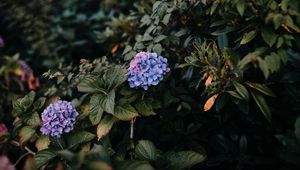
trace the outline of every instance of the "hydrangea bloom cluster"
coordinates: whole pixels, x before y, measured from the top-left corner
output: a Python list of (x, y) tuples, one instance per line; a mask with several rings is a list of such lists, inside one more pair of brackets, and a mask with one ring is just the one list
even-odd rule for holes
[(128, 74), (127, 72), (129, 85), (132, 88), (139, 87), (143, 87), (145, 91), (146, 90), (147, 90), (149, 86), (153, 85), (157, 85), (163, 78), (163, 77), (166, 73), (170, 71), (170, 69), (167, 65), (167, 59), (161, 56), (159, 56), (155, 53), (143, 52), (139, 52), (135, 57), (130, 63), (130, 67), (128, 69)]
[(6, 124), (0, 123), (0, 136), (1, 136), (7, 133), (8, 130), (6, 126), (4, 125)]
[(48, 135), (50, 136), (59, 138), (62, 134), (63, 132), (67, 133), (73, 130), (76, 117), (78, 116), (78, 112), (75, 109), (71, 104), (70, 102), (61, 100), (58, 100), (58, 101), (49, 105), (43, 112), (41, 118), (42, 116), (42, 126), (40, 130), (44, 135)]
[(12, 165), (8, 158), (6, 157), (8, 156), (2, 155), (0, 157), (0, 170), (15, 170), (15, 169), (14, 165)]

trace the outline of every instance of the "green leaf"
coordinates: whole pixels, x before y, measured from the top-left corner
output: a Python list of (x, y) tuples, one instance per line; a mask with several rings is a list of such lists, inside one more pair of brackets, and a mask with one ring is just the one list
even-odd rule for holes
[(162, 35), (162, 34), (154, 38), (154, 42), (157, 43), (165, 39), (166, 38), (168, 37), (166, 35)]
[(256, 37), (257, 33), (257, 31), (255, 30), (248, 32), (244, 34), (242, 39), (240, 43), (242, 45), (249, 43), (250, 41)]
[(266, 51), (266, 48), (258, 48), (253, 52), (249, 53), (244, 57), (243, 58), (240, 62), (239, 60), (238, 67), (240, 67), (242, 69), (246, 68), (246, 65), (253, 61), (254, 61), (261, 55)]
[(257, 92), (253, 90), (250, 90), (251, 94), (253, 97), (256, 103), (259, 107), (263, 114), (270, 123), (272, 118), (272, 117), (270, 109), (265, 100), (264, 97)]
[(108, 91), (113, 89), (117, 87), (127, 80), (127, 75), (126, 77), (127, 71), (127, 70), (121, 67), (117, 66), (110, 68), (105, 72), (105, 74), (103, 76), (103, 80), (105, 81), (105, 85), (106, 85)]
[(85, 131), (75, 131), (77, 132), (73, 132), (67, 135), (67, 144), (68, 148), (72, 148), (80, 144), (88, 142), (92, 140), (95, 136), (95, 135), (89, 132)]
[(170, 13), (169, 13), (165, 15), (162, 21), (162, 23), (165, 23), (163, 24), (168, 25), (171, 15)]
[(120, 120), (126, 121), (131, 120), (135, 117), (139, 116), (137, 112), (134, 107), (127, 103), (125, 104), (119, 105), (118, 104), (115, 108), (114, 116)]
[(99, 123), (101, 119), (103, 114), (103, 110), (101, 106), (100, 105), (99, 100), (100, 96), (97, 94), (96, 94), (92, 96), (90, 100), (89, 107), (89, 118), (92, 124), (95, 125)]
[(41, 97), (33, 103), (34, 109), (34, 110), (38, 110), (42, 108), (44, 106), (46, 99), (45, 97)]
[(235, 81), (233, 81), (233, 84), (238, 93), (244, 98), (242, 99), (246, 99), (244, 100), (249, 101), (249, 94), (245, 86)]
[(94, 77), (89, 76), (87, 77), (86, 77), (82, 80), (80, 82), (77, 87), (79, 92), (81, 92), (90, 93), (101, 92), (105, 93), (105, 89), (101, 88), (101, 86), (96, 80)]
[(103, 94), (99, 94), (98, 96), (99, 102), (100, 107), (106, 112), (109, 113), (114, 114), (115, 100), (115, 90), (111, 90), (107, 95)]
[(236, 7), (241, 17), (242, 16), (243, 16), (245, 9), (245, 3), (242, 1), (238, 1), (238, 4), (237, 2)]
[(99, 140), (105, 136), (109, 132), (113, 125), (116, 121), (116, 120), (113, 116), (109, 115), (105, 115), (103, 119), (100, 122), (97, 127), (97, 134), (98, 140)]
[(242, 96), (238, 93), (235, 91), (225, 91), (228, 93), (233, 97), (238, 99), (243, 100)]
[(294, 131), (296, 138), (300, 144), (300, 116), (297, 117), (294, 127), (295, 125), (295, 131)]
[(273, 91), (266, 86), (267, 85), (255, 83), (249, 82), (245, 82), (245, 84), (254, 89), (255, 89), (264, 94), (272, 97), (276, 97), (276, 95), (272, 92)]
[(36, 164), (36, 167), (39, 168), (49, 162), (57, 156), (57, 155), (53, 150), (49, 149), (45, 149), (43, 150), (42, 150), (38, 152), (34, 155), (34, 159)]
[(35, 134), (35, 130), (33, 129), (29, 126), (26, 126), (22, 128), (19, 133), (20, 141), (21, 145), (22, 144), (27, 141)]
[(147, 160), (154, 161), (157, 159), (156, 150), (156, 148), (152, 142), (147, 140), (140, 140), (136, 146), (135, 151), (135, 153), (139, 159), (143, 160)]
[(274, 30), (269, 28), (266, 28), (262, 29), (261, 35), (263, 39), (270, 47), (274, 45), (275, 43), (277, 38), (277, 34), (274, 33), (276, 32), (272, 31)]
[(161, 54), (162, 50), (162, 45), (160, 44), (155, 44), (153, 47), (153, 51), (157, 53), (159, 56)]
[(260, 70), (262, 71), (265, 78), (267, 79), (268, 78), (270, 73), (269, 70), (268, 66), (265, 60), (264, 60), (259, 57), (257, 58)]
[(154, 170), (154, 168), (146, 161), (137, 161), (133, 160), (135, 161), (125, 161), (119, 162), (118, 161), (117, 166), (116, 170)]
[(205, 155), (196, 152), (190, 151), (182, 151), (177, 153), (173, 152), (168, 153), (166, 157), (170, 165), (171, 169), (176, 170), (180, 170), (189, 168), (197, 164), (202, 162), (206, 159)]
[(152, 102), (149, 100), (142, 100), (138, 101), (135, 105), (135, 107), (139, 114), (143, 115), (144, 116), (156, 115), (156, 114), (153, 110), (152, 106)]
[(40, 118), (38, 113), (36, 112), (32, 113), (26, 113), (30, 115), (26, 115), (25, 119), (24, 117), (24, 122), (28, 125), (34, 127), (36, 127), (40, 125)]

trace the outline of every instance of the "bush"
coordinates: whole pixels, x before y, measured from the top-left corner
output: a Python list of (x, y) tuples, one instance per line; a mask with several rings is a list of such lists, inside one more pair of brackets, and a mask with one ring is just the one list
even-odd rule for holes
[[(300, 157), (299, 78), (299, 47), (298, 42), (300, 29), (299, 1), (295, 0), (262, 0), (248, 1), (229, 0), (215, 1), (207, 0), (197, 1), (193, 0), (109, 1), (47, 1), (33, 0), (27, 3), (17, 0), (0, 3), (0, 15), (6, 26), (0, 29), (5, 45), (1, 49), (2, 62), (0, 71), (1, 85), (1, 122), (3, 126), (0, 141), (1, 154), (7, 155), (16, 168), (73, 169), (171, 169), (298, 169)], [(59, 100), (69, 101), (62, 105)]]

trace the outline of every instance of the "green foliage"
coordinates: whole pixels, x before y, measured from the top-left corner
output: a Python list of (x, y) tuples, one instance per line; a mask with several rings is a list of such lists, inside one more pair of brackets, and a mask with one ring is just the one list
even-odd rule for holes
[[(208, 0), (128, 0), (101, 1), (97, 0), (81, 1), (77, 0), (51, 1), (32, 0), (25, 3), (19, 0), (0, 2), (0, 14), (2, 25), (0, 33), (5, 41), (5, 47), (0, 49), (1, 62), (0, 67), (0, 123), (5, 123), (9, 129), (6, 135), (0, 135), (0, 152), (15, 160), (24, 155), (33, 154), (36, 168), (51, 169), (85, 169), (108, 170), (160, 169), (173, 170), (196, 169), (278, 169), (282, 167), (286, 169), (300, 169), (299, 105), (300, 57), (299, 50), (300, 0), (257, 0), (253, 1), (225, 0), (214, 1)], [(171, 70), (158, 85), (146, 90), (130, 88), (127, 82), (127, 70), (130, 60), (140, 51), (154, 52), (167, 58)], [(73, 131), (62, 135), (61, 138), (54, 138), (40, 134), (41, 114), (46, 107), (58, 99), (69, 100), (79, 113)], [(17, 61), (21, 59), (29, 63), (35, 73), (39, 73), (41, 84), (40, 88), (30, 92), (25, 83), (20, 81), (16, 74), (20, 70)], [(23, 169), (23, 160), (17, 163), (17, 169)]]

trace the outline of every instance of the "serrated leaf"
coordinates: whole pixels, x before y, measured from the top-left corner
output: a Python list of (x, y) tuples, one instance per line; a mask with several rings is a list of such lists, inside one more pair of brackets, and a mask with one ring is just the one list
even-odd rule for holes
[(135, 117), (139, 116), (137, 112), (134, 107), (127, 103), (125, 104), (119, 105), (118, 104), (115, 108), (114, 116), (120, 120), (126, 121), (131, 120)]
[(26, 126), (22, 128), (19, 133), (20, 141), (21, 145), (22, 144), (27, 141), (35, 134), (35, 130), (28, 126)]
[(248, 32), (244, 34), (242, 39), (240, 43), (242, 45), (249, 43), (250, 41), (256, 37), (257, 33), (257, 31), (255, 30)]
[(206, 159), (206, 156), (202, 154), (196, 152), (190, 151), (183, 151), (176, 153), (174, 152), (168, 153), (166, 157), (169, 163), (169, 166), (174, 170), (180, 170), (190, 168), (195, 165), (202, 162)]
[(245, 82), (245, 84), (254, 89), (255, 89), (264, 94), (272, 97), (276, 97), (276, 95), (270, 90), (272, 89), (269, 89), (266, 85), (262, 84), (247, 82)]
[(46, 99), (45, 97), (41, 97), (33, 103), (34, 109), (36, 110), (40, 109), (44, 106)]
[(139, 114), (144, 115), (142, 116), (147, 116), (156, 115), (156, 114), (153, 110), (152, 106), (152, 102), (148, 100), (140, 100), (142, 101), (138, 101), (135, 105), (135, 107)]
[(39, 137), (36, 142), (35, 144), (35, 148), (36, 147), (38, 151), (45, 149), (47, 149), (50, 144), (50, 142), (51, 142), (49, 137), (48, 136), (44, 136), (44, 135), (40, 137)]
[(140, 140), (136, 146), (135, 151), (135, 153), (139, 159), (143, 160), (147, 160), (154, 161), (157, 159), (156, 148), (152, 142), (147, 140)]
[(127, 80), (127, 75), (126, 77), (127, 71), (127, 70), (121, 67), (117, 66), (110, 68), (105, 72), (104, 76), (103, 74), (103, 79), (105, 82), (106, 90), (109, 90), (107, 91), (114, 89), (120, 85)]
[(95, 78), (91, 77), (86, 77), (82, 80), (81, 80), (77, 87), (79, 92), (81, 92), (92, 93), (97, 92), (97, 88), (99, 87), (97, 87)]
[(57, 156), (57, 155), (53, 150), (49, 149), (45, 149), (43, 150), (42, 150), (38, 152), (34, 155), (34, 158), (37, 168), (39, 168), (44, 165), (46, 164)]
[(72, 148), (80, 144), (88, 142), (92, 140), (95, 136), (95, 135), (89, 132), (85, 131), (75, 131), (77, 132), (73, 132), (67, 135), (67, 144), (68, 148)]
[(26, 115), (25, 119), (24, 117), (24, 122), (28, 125), (32, 127), (36, 127), (40, 125), (40, 118), (38, 113), (36, 112), (32, 113), (26, 113), (29, 115)]
[(110, 130), (115, 122), (116, 122), (116, 120), (113, 116), (109, 115), (105, 115), (103, 119), (100, 122), (97, 127), (97, 134), (98, 140), (99, 140), (105, 136), (106, 135), (107, 135)]
[(100, 107), (106, 112), (112, 114), (114, 114), (115, 100), (115, 90), (111, 90), (107, 95), (103, 94), (99, 95), (101, 94), (98, 95), (99, 103)]
[(95, 125), (99, 123), (101, 119), (103, 114), (103, 110), (101, 106), (100, 105), (99, 100), (99, 96), (100, 95), (96, 94), (92, 96), (90, 100), (89, 107), (89, 118), (92, 124)]
[(257, 92), (253, 90), (250, 90), (251, 94), (253, 97), (256, 103), (259, 107), (263, 114), (270, 123), (272, 118), (272, 117), (270, 109), (265, 100), (263, 96), (262, 96)]
[(116, 170), (154, 170), (154, 168), (146, 161), (137, 161), (133, 160), (135, 161), (125, 161), (119, 162), (118, 161), (117, 166)]
[(245, 86), (235, 81), (233, 81), (233, 84), (238, 93), (244, 98), (242, 99), (246, 99), (244, 100), (249, 101), (249, 94)]

